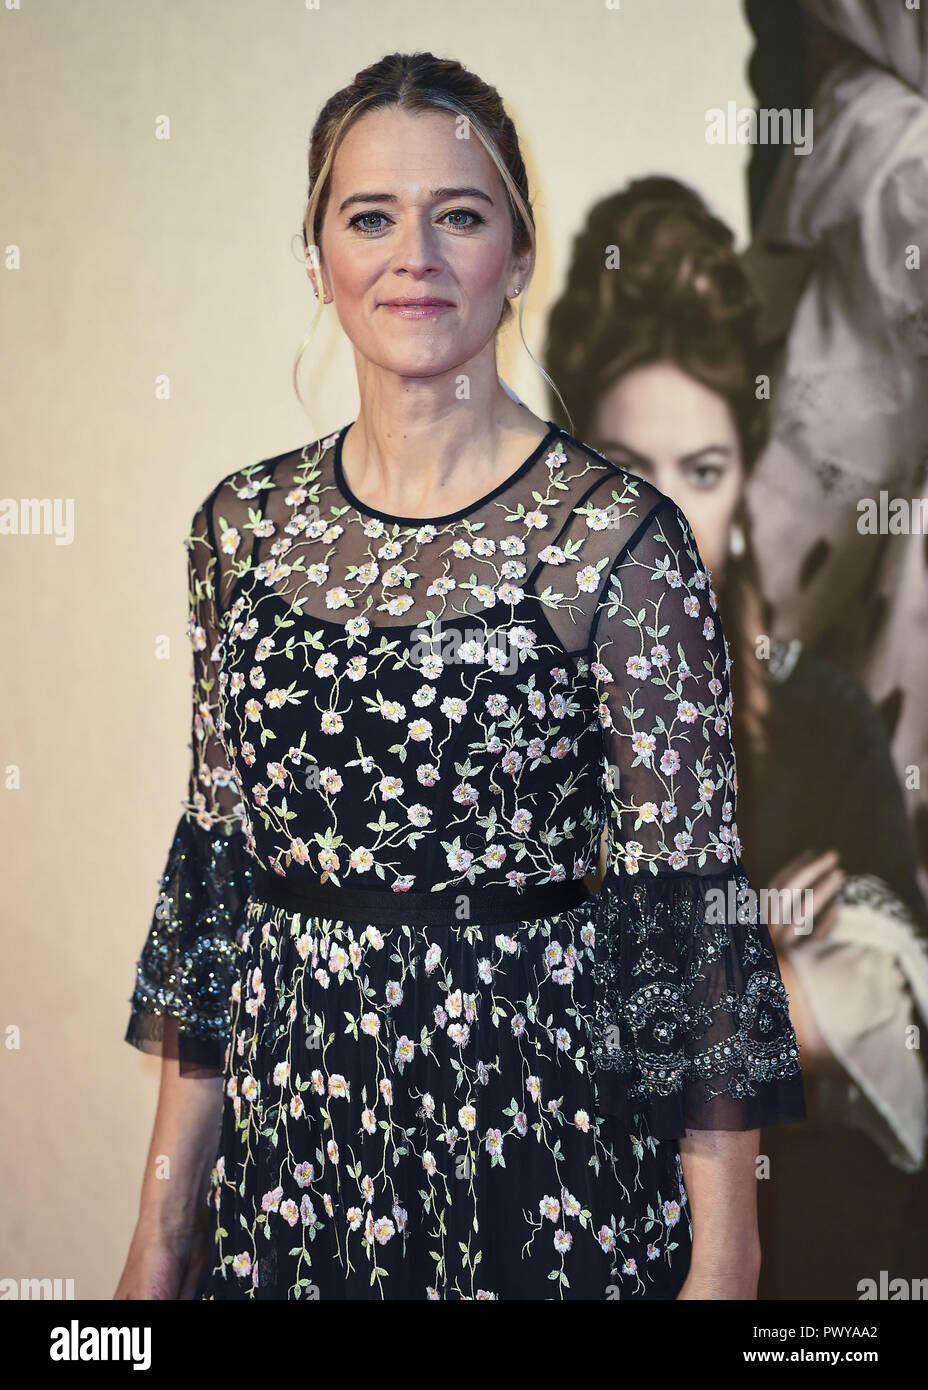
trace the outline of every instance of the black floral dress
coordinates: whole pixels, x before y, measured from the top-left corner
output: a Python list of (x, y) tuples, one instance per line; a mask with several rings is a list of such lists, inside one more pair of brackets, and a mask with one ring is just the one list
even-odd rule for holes
[[(668, 497), (554, 426), (508, 480), (466, 509), (435, 519), (391, 517), (353, 494), (340, 463), (346, 430), (225, 477), (196, 512), (188, 539), (194, 692), (191, 782), (138, 968), (127, 1041), (160, 1053), (164, 1016), (176, 1019), (181, 1074), (223, 1076), (223, 1115), (209, 1191), (210, 1254), (196, 1296), (206, 1299), (674, 1299), (688, 1271), (692, 1230), (678, 1143), (687, 1128), (733, 1130), (783, 1123), (805, 1115), (797, 1045), (770, 938), (740, 863), (728, 653), (710, 581), (685, 516)], [(602, 827), (610, 827), (609, 865), (601, 892), (591, 896), (582, 877), (595, 870)]]

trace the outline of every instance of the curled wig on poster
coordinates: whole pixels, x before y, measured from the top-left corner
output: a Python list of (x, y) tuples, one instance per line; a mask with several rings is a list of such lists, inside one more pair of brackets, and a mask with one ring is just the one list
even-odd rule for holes
[[(767, 371), (757, 335), (758, 300), (735, 247), (733, 233), (691, 188), (668, 176), (641, 177), (595, 204), (574, 241), (564, 289), (548, 314), (544, 364), (558, 385), (570, 415), (552, 398), (552, 419), (580, 439), (589, 439), (597, 401), (623, 374), (642, 366), (666, 361), (725, 399), (737, 430), (746, 478), (766, 442), (768, 393), (758, 381)], [(763, 757), (768, 668), (755, 656), (755, 641), (766, 620), (743, 489), (735, 516), (746, 539), (743, 554), (728, 556), (723, 580), (713, 579), (732, 656), (735, 745), (752, 753), (739, 767), (739, 805), (751, 800), (752, 769)]]

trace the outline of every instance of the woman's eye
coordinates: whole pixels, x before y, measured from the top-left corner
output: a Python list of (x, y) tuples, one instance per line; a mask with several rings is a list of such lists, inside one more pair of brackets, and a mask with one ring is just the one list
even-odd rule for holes
[[(383, 230), (383, 223), (387, 221), (386, 215), (379, 212), (356, 213), (349, 221), (349, 226), (356, 228), (363, 235), (373, 235)], [(459, 208), (450, 210), (442, 215), (442, 219), (452, 219), (470, 218), (470, 223), (456, 220), (448, 223), (454, 229), (468, 230), (472, 226), (482, 224), (485, 220), (480, 214), (468, 209)], [(381, 225), (372, 226), (368, 223), (379, 220)]]
[(365, 227), (361, 226), (362, 221), (369, 219), (384, 219), (384, 214), (373, 212), (355, 214), (350, 220), (349, 225), (355, 227), (363, 233), (369, 234), (381, 230), (381, 227)]
[(479, 214), (471, 210), (461, 208), (459, 209), (453, 209), (443, 215), (443, 217), (467, 217), (472, 219), (471, 223), (467, 224), (457, 223), (453, 223), (454, 226), (477, 225), (483, 223), (485, 219)]
[(690, 479), (696, 487), (707, 489), (714, 487), (717, 483), (722, 471), (718, 465), (711, 464), (695, 465), (690, 472)]

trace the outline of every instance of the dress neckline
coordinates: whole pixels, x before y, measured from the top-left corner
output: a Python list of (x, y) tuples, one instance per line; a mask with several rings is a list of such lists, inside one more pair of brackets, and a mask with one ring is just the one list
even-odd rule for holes
[(338, 431), (334, 455), (334, 472), (336, 488), (347, 503), (364, 515), (388, 522), (415, 527), (439, 525), (465, 517), (484, 505), (521, 478), (537, 460), (548, 445), (561, 431), (554, 422), (547, 420), (548, 430), (526, 459), (506, 478), (488, 493), (454, 512), (438, 517), (411, 517), (395, 515), (373, 508), (355, 495), (345, 477), (342, 460), (342, 445), (348, 430), (354, 422), (349, 422)]

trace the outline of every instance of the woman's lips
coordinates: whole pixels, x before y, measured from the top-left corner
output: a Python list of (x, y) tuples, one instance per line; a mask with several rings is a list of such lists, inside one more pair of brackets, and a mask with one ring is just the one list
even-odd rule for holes
[(455, 307), (447, 302), (427, 301), (407, 303), (386, 302), (381, 306), (402, 317), (413, 319), (421, 319), (434, 317)]

